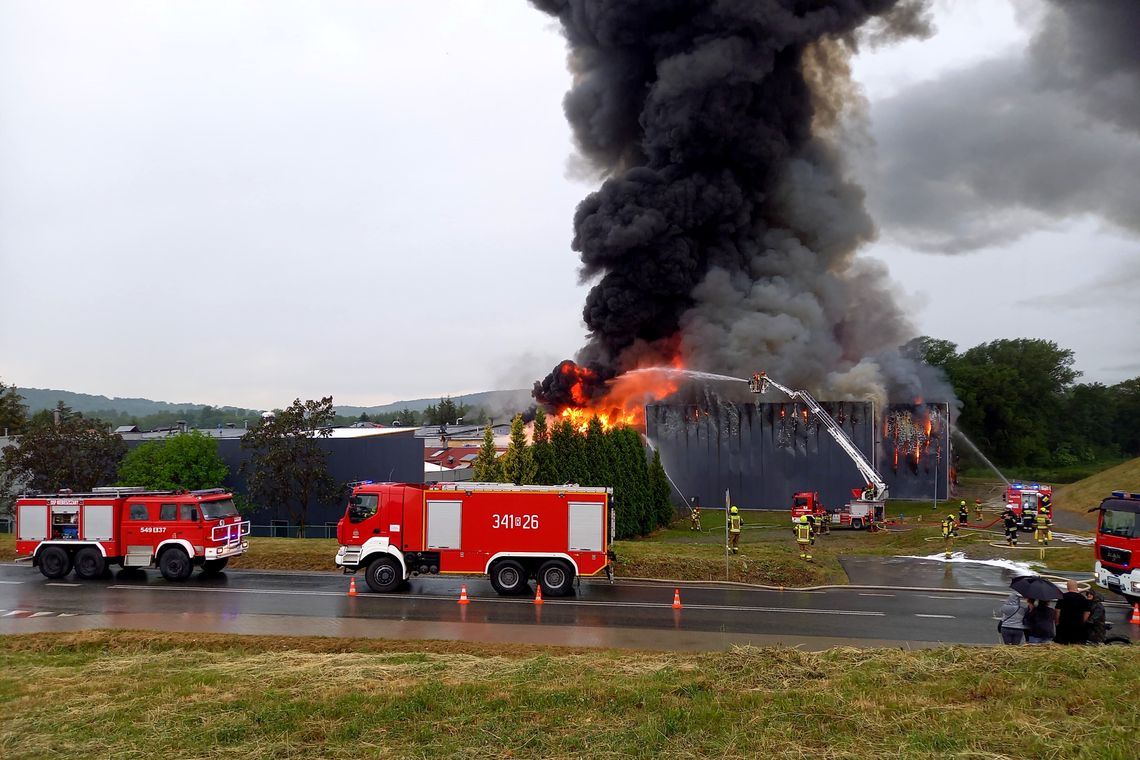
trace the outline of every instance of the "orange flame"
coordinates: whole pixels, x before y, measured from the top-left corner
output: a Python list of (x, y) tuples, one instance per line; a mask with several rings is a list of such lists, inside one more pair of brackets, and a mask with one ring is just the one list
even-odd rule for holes
[[(580, 432), (586, 432), (592, 418), (597, 417), (603, 429), (608, 430), (614, 427), (628, 426), (645, 430), (645, 405), (670, 395), (678, 390), (680, 384), (673, 376), (657, 367), (645, 368), (619, 375), (605, 383), (606, 391), (602, 396), (593, 400), (588, 399), (585, 388), (587, 383), (595, 379), (597, 375), (587, 368), (568, 364), (562, 368), (563, 375), (576, 381), (570, 387), (570, 394), (576, 405), (563, 408), (558, 414)], [(673, 359), (671, 368), (681, 368), (680, 359)]]

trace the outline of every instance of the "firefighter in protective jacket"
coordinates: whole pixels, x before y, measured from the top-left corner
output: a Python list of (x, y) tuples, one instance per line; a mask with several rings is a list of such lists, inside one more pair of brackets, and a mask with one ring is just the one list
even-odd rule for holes
[(1043, 546), (1049, 542), (1052, 538), (1051, 527), (1051, 520), (1048, 513), (1048, 508), (1045, 504), (1039, 507), (1038, 512), (1034, 518), (1034, 537), (1038, 544)]
[(1007, 545), (1012, 546), (1017, 546), (1019, 527), (1019, 522), (1017, 517), (1011, 509), (1007, 508), (1002, 514), (1002, 517)]
[(958, 523), (964, 525), (969, 522), (969, 516), (966, 501), (962, 500), (960, 502), (958, 518)]
[(733, 554), (737, 554), (739, 550), (738, 545), (743, 521), (736, 506), (731, 506), (730, 513), (728, 519), (729, 543), (727, 548), (730, 548)]
[(811, 550), (811, 546), (814, 542), (814, 536), (812, 528), (807, 516), (803, 515), (798, 520), (794, 526), (794, 531), (801, 558), (808, 560), (812, 560)]
[(691, 501), (690, 512), (690, 530), (701, 531), (701, 513), (699, 504), (697, 501), (695, 496)]
[(942, 522), (942, 537), (945, 539), (957, 537), (957, 532), (958, 524), (953, 514), (948, 514)]

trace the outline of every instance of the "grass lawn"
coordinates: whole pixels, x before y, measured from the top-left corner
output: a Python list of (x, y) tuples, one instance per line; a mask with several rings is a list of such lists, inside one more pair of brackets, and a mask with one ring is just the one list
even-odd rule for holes
[(644, 653), (430, 642), (97, 632), (0, 637), (0, 757), (113, 757), (278, 758), (729, 757), (861, 758), (874, 757), (1056, 757), (1110, 760), (1135, 757), (1135, 709), (1140, 700), (1140, 661), (1126, 648), (1018, 648), (951, 648), (915, 651), (835, 649), (819, 653), (747, 648), (715, 653)]

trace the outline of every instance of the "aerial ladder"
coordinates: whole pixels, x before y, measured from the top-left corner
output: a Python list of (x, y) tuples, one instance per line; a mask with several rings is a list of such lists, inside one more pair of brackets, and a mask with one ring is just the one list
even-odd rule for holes
[(855, 444), (845, 430), (820, 405), (810, 394), (802, 390), (793, 390), (772, 379), (764, 372), (758, 372), (752, 376), (748, 383), (750, 392), (763, 395), (771, 385), (792, 399), (803, 402), (812, 414), (821, 422), (835, 441), (853, 461), (865, 482), (863, 489), (851, 489), (855, 499), (842, 508), (832, 520), (858, 529), (883, 520), (884, 502), (888, 495), (888, 486), (864, 454)]

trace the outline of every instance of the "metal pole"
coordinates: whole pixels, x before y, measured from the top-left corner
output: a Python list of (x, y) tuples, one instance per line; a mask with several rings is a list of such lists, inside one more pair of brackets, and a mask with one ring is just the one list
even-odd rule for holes
[(726, 581), (730, 580), (729, 557), (729, 525), (731, 501), (729, 489), (726, 489), (725, 496), (725, 555)]

